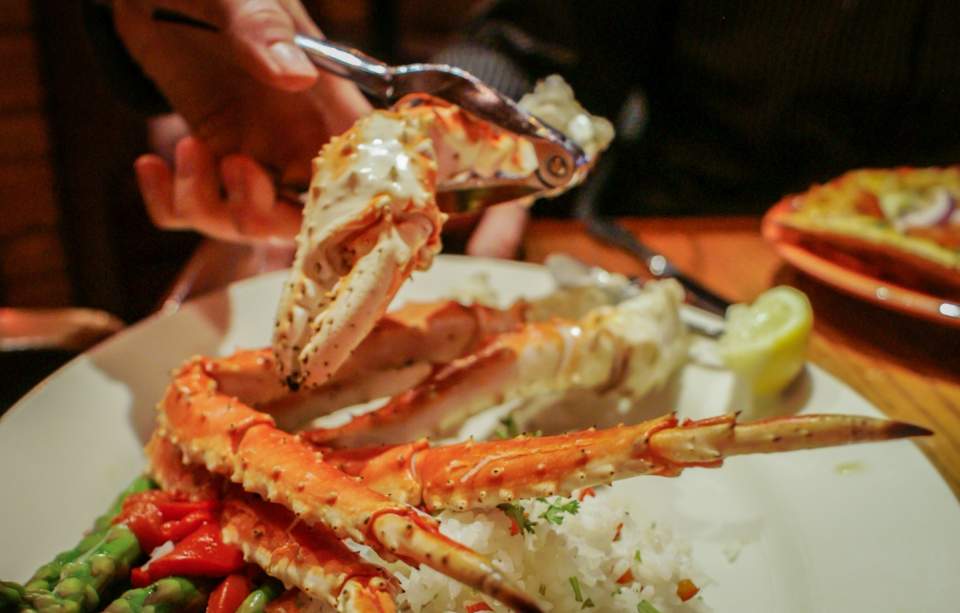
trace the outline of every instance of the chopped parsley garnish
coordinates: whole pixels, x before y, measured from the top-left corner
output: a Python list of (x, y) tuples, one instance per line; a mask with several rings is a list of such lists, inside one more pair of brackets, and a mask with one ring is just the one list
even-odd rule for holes
[(639, 563), (642, 563), (642, 558), (640, 550), (639, 549), (635, 551), (634, 559)]
[(532, 433), (526, 433), (521, 431), (514, 418), (511, 414), (498, 420), (502, 427), (496, 429), (493, 436), (499, 439), (510, 439), (515, 438), (523, 434), (529, 434), (534, 437), (540, 437), (544, 433), (539, 429)]
[(496, 436), (501, 439), (510, 439), (519, 436), (521, 433), (512, 414), (499, 420), (503, 427), (496, 430), (495, 435)]
[(646, 600), (642, 600), (637, 606), (638, 613), (660, 613), (660, 611)]
[(548, 508), (538, 517), (540, 517), (555, 525), (562, 525), (565, 512), (575, 516), (579, 511), (580, 504), (576, 499), (571, 499), (564, 503), (562, 498), (556, 498), (553, 503), (549, 503)]
[(528, 519), (522, 507), (514, 503), (502, 503), (496, 506), (513, 522), (515, 533), (519, 533), (528, 532), (532, 534), (536, 524)]
[(575, 575), (568, 578), (574, 593), (575, 601), (582, 604), (581, 609), (593, 608), (595, 605), (589, 597), (584, 599), (580, 584), (578, 579)]

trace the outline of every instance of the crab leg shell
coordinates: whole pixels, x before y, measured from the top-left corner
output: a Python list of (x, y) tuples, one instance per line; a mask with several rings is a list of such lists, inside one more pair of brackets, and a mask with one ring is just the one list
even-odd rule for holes
[[(232, 493), (225, 498), (222, 516), (224, 542), (239, 545), (246, 560), (256, 563), (270, 575), (279, 579), (286, 585), (296, 586), (312, 597), (324, 599), (330, 606), (338, 607), (338, 601), (346, 600), (351, 603), (349, 607), (339, 606), (340, 611), (394, 611), (393, 594), (398, 588), (382, 570), (362, 560), (328, 529), (322, 526), (312, 526), (299, 522), (291, 512), (282, 506), (266, 502), (252, 495)], [(377, 603), (376, 608), (366, 607), (371, 602)], [(343, 593), (348, 590), (349, 598)]]
[(539, 165), (535, 147), (529, 140), (479, 119), (453, 105), (424, 95), (414, 95), (401, 100), (392, 111), (376, 111), (358, 121), (350, 130), (328, 142), (314, 162), (314, 172), (290, 280), (285, 286), (277, 314), (274, 346), (284, 375), (293, 388), (300, 385), (316, 386), (328, 380), (372, 328), (399, 286), (414, 270), (427, 268), (440, 246), (440, 230), (447, 216), (439, 210), (435, 197), (438, 181), (502, 177), (527, 177), (537, 171)]
[(475, 350), (486, 338), (517, 327), (523, 322), (527, 304), (519, 301), (505, 310), (476, 305), (464, 305), (448, 300), (427, 303), (409, 303), (383, 317), (329, 382), (319, 387), (293, 394), (279, 376), (276, 358), (270, 349), (242, 350), (228, 357), (209, 360), (207, 369), (217, 377), (221, 391), (240, 398), (272, 415), (283, 429), (294, 429), (314, 418), (344, 407), (392, 395), (413, 387), (428, 376), (432, 365), (447, 362)]
[(193, 466), (185, 464), (181, 449), (155, 431), (146, 445), (144, 450), (148, 463), (148, 473), (164, 491), (177, 492), (195, 500), (220, 499), (224, 484), (220, 478), (197, 466)]
[[(412, 389), (393, 398), (383, 407), (356, 417), (346, 424), (336, 428), (316, 429), (303, 433), (307, 439), (317, 444), (345, 447), (397, 443), (423, 436), (448, 433), (468, 417), (484, 409), (511, 399), (560, 390), (573, 386), (607, 385), (607, 379), (618, 371), (617, 362), (622, 352), (614, 341), (603, 334), (591, 335), (573, 322), (555, 321), (525, 324), (520, 330), (501, 334), (477, 352), (439, 368), (426, 380)], [(589, 362), (585, 350), (588, 346), (590, 351)]]
[(327, 415), (343, 408), (360, 405), (396, 394), (416, 386), (430, 375), (433, 369), (429, 363), (415, 362), (407, 366), (386, 370), (381, 370), (362, 373), (357, 375), (349, 382), (333, 381), (314, 389), (305, 394), (293, 394), (262, 407), (263, 411), (274, 417), (279, 427), (290, 432), (308, 425), (311, 420)]
[(312, 526), (302, 523), (287, 509), (245, 493), (234, 485), (228, 485), (201, 468), (184, 464), (179, 447), (155, 433), (145, 449), (153, 478), (167, 491), (175, 491), (195, 499), (224, 499), (220, 519), (224, 542), (239, 546), (246, 560), (258, 564), (265, 572), (289, 585), (295, 585), (313, 598), (321, 598), (334, 607), (341, 601), (340, 612), (381, 613), (395, 610), (393, 596), (397, 587), (381, 569), (364, 561), (323, 525)]
[(293, 390), (302, 385), (316, 386), (330, 379), (360, 342), (369, 334), (377, 320), (383, 315), (401, 285), (418, 265), (417, 254), (426, 244), (433, 231), (433, 222), (425, 216), (415, 215), (405, 219), (388, 216), (378, 222), (373, 230), (379, 235), (374, 247), (355, 262), (349, 273), (341, 278), (333, 292), (335, 297), (309, 324), (312, 334), (308, 339), (301, 338), (297, 343), (306, 341), (302, 348), (295, 344), (293, 350), (299, 350), (299, 363), (288, 367), (287, 383)]
[(437, 208), (434, 198), (437, 175), (435, 155), (422, 114), (409, 115), (379, 110), (358, 121), (350, 130), (329, 142), (314, 161), (314, 172), (290, 279), (284, 287), (277, 313), (274, 342), (281, 369), (291, 387), (319, 385), (328, 380), (372, 329), (401, 284), (415, 269), (427, 267), (440, 246), (439, 233), (445, 217)]
[(159, 432), (178, 446), (188, 462), (203, 465), (212, 473), (219, 474), (272, 501), (285, 505), (296, 513), (304, 513), (308, 522), (326, 524), (341, 538), (350, 538), (365, 543), (373, 513), (385, 510), (406, 511), (324, 462), (322, 454), (306, 446), (294, 436), (275, 428), (272, 418), (253, 409), (236, 398), (219, 393), (216, 381), (207, 370), (202, 359), (197, 359), (185, 366), (169, 388), (161, 404), (158, 421)]
[(162, 434), (179, 446), (188, 462), (203, 464), (209, 470), (242, 485), (244, 489), (289, 509), (302, 520), (312, 525), (325, 525), (339, 538), (349, 538), (369, 545), (386, 557), (398, 557), (413, 564), (423, 564), (490, 595), (519, 610), (539, 611), (536, 602), (512, 584), (483, 557), (442, 535), (435, 520), (402, 503), (393, 501), (323, 461), (323, 454), (294, 435), (276, 429), (269, 417), (254, 410), (237, 399), (220, 393), (215, 379), (206, 370), (202, 359), (195, 359), (183, 367), (161, 403), (159, 425)]
[(446, 363), (475, 350), (489, 337), (518, 327), (523, 323), (527, 308), (526, 302), (518, 302), (505, 309), (497, 309), (477, 304), (464, 305), (452, 300), (408, 303), (382, 317), (346, 363), (333, 377), (331, 381), (348, 381), (360, 373), (376, 370), (392, 370), (418, 362), (437, 364)]
[(467, 418), (482, 410), (505, 401), (576, 389), (590, 389), (600, 393), (611, 392), (627, 397), (639, 397), (665, 382), (687, 356), (687, 331), (678, 313), (684, 294), (682, 288), (673, 280), (649, 283), (641, 294), (616, 306), (598, 307), (576, 322), (560, 319), (527, 323), (517, 329), (498, 334), (475, 352), (436, 370), (431, 377), (407, 392), (398, 395), (377, 410), (358, 416), (341, 427), (310, 430), (303, 435), (316, 444), (338, 447), (362, 446), (381, 443), (394, 444), (425, 436), (450, 434)]
[(659, 431), (649, 439), (649, 447), (654, 454), (672, 464), (697, 466), (702, 465), (710, 466), (726, 457), (749, 454), (781, 452), (932, 435), (930, 430), (913, 424), (872, 417), (847, 415), (811, 414), (761, 420), (748, 423), (737, 423), (734, 415), (696, 421), (686, 422), (678, 427)]
[(804, 415), (739, 424), (733, 414), (680, 424), (673, 414), (635, 425), (546, 437), (518, 437), (507, 441), (469, 442), (431, 448), (424, 441), (390, 448), (331, 452), (329, 459), (347, 472), (361, 477), (368, 486), (396, 500), (423, 506), (430, 512), (451, 508), (459, 510), (488, 508), (517, 499), (571, 494), (574, 490), (639, 475), (677, 476), (686, 467), (719, 467), (726, 456), (787, 451), (927, 435), (929, 430), (900, 422), (867, 417), (843, 415)]
[(412, 564), (423, 564), (521, 610), (539, 610), (535, 602), (514, 586), (482, 556), (440, 534), (436, 521), (369, 488), (320, 460), (323, 456), (296, 437), (272, 428), (255, 427), (244, 438), (239, 451), (239, 463), (245, 466), (242, 484), (246, 490), (255, 492), (290, 509), (302, 519), (312, 524), (325, 523), (336, 533), (370, 545), (382, 555), (398, 557)]

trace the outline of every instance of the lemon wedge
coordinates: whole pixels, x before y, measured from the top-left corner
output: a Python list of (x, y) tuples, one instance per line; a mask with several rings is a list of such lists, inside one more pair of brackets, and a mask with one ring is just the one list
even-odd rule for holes
[(735, 304), (727, 309), (725, 331), (718, 341), (718, 346), (723, 363), (750, 385), (754, 394), (760, 397), (768, 397), (777, 394), (793, 380), (803, 368), (813, 323), (813, 314), (809, 301), (803, 292), (788, 286), (779, 286), (762, 293), (753, 304)]

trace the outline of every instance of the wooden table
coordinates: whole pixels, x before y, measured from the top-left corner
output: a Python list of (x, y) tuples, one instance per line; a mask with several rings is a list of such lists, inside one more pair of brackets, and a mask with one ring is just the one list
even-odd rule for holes
[[(816, 324), (810, 350), (810, 360), (850, 385), (890, 417), (929, 427), (936, 435), (917, 442), (960, 498), (960, 331), (904, 316), (847, 296), (786, 265), (760, 236), (760, 218), (697, 218), (669, 219), (628, 219), (623, 222), (645, 242), (665, 255), (679, 267), (732, 301), (749, 301), (774, 284), (790, 284), (805, 291), (813, 304)], [(579, 223), (565, 220), (534, 220), (525, 240), (525, 258), (539, 263), (552, 252), (568, 252), (585, 261), (616, 272), (642, 274), (641, 265), (625, 253), (591, 239)]]

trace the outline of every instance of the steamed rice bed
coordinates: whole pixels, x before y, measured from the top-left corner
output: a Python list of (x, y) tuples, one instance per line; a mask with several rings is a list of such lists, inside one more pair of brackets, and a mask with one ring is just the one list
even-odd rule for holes
[[(443, 512), (439, 516), (443, 533), (490, 557), (501, 571), (532, 594), (539, 594), (547, 611), (575, 612), (591, 608), (596, 611), (638, 611), (638, 604), (645, 600), (661, 612), (702, 612), (710, 610), (699, 595), (683, 603), (677, 595), (677, 584), (685, 578), (699, 586), (704, 586), (705, 578), (692, 564), (689, 545), (674, 537), (669, 527), (644, 515), (628, 497), (619, 495), (615, 486), (596, 489), (596, 497), (586, 497), (576, 514), (554, 511), (553, 518), (563, 522), (557, 526), (541, 516), (551, 505), (568, 503), (570, 499), (555, 497), (518, 503), (534, 526), (532, 533), (511, 534), (511, 521), (501, 509), (482, 512)], [(509, 610), (493, 600), (427, 567), (416, 570), (401, 563), (390, 565), (402, 584), (400, 604), (403, 609), (427, 613), (466, 612), (469, 605), (485, 601), (495, 612)], [(629, 568), (635, 580), (625, 585), (618, 585), (617, 581)], [(574, 577), (580, 592), (578, 599), (570, 577)], [(614, 540), (620, 523), (620, 538)]]

